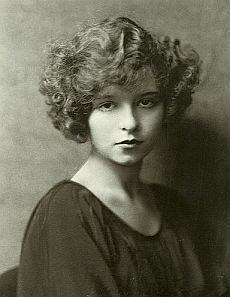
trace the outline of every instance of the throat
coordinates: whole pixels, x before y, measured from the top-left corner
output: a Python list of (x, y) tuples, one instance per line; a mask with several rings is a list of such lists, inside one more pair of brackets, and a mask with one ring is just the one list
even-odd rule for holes
[(73, 178), (73, 180), (86, 184), (91, 187), (105, 189), (112, 189), (113, 191), (117, 191), (125, 193), (129, 196), (134, 196), (136, 192), (140, 186), (140, 175), (142, 164), (137, 165), (128, 167), (129, 166), (123, 166), (119, 164), (114, 163), (101, 156), (98, 156), (96, 153), (92, 152), (90, 156), (86, 162), (75, 175)]
[(118, 219), (134, 230), (144, 235), (149, 236), (155, 234), (160, 230), (161, 222), (160, 214), (155, 203), (155, 199), (154, 194), (150, 186), (143, 183), (140, 179), (141, 164), (135, 167), (127, 168), (107, 161), (93, 154), (74, 176), (72, 180), (82, 185), (90, 191), (94, 195), (96, 199), (100, 200), (105, 207), (118, 217)]
[[(154, 194), (149, 186), (139, 181), (130, 185), (124, 184), (114, 183), (114, 179), (107, 179), (105, 176), (105, 171), (101, 176), (100, 171), (95, 169), (88, 172), (89, 168), (82, 168), (71, 180), (82, 185), (90, 191), (94, 195), (94, 199), (97, 199), (110, 211), (122, 222), (135, 231), (147, 236), (152, 236), (159, 232), (161, 225), (161, 216), (156, 204)], [(97, 172), (96, 177), (92, 176), (91, 172)]]

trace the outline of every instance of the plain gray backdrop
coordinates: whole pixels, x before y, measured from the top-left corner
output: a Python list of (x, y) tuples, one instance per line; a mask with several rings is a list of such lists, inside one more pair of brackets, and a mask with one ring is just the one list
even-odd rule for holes
[(38, 84), (43, 58), (43, 52), (46, 42), (53, 38), (72, 35), (77, 30), (80, 23), (97, 21), (110, 16), (128, 16), (150, 31), (167, 34), (181, 39), (186, 43), (191, 43), (200, 54), (203, 61), (202, 83), (194, 97), (193, 105), (189, 108), (182, 128), (175, 133), (164, 150), (150, 155), (145, 163), (143, 174), (145, 179), (170, 185), (179, 190), (197, 210), (195, 220), (208, 228), (204, 233), (205, 241), (210, 243), (212, 256), (220, 270), (228, 273), (230, 250), (230, 212), (229, 189), (229, 151), (230, 115), (230, 2), (214, 0), (101, 0), (0, 0), (0, 7), (0, 118), (0, 255), (0, 273), (18, 263), (23, 232), (32, 210), (44, 193), (58, 181), (72, 176), (84, 161), (89, 151), (89, 144), (80, 145), (64, 139), (52, 126), (46, 114), (47, 107), (44, 103), (44, 98), (38, 93)]

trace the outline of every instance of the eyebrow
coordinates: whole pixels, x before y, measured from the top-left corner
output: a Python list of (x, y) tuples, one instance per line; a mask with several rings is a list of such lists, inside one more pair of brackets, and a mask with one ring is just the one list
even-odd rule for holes
[(99, 95), (94, 99), (98, 100), (111, 99), (115, 99), (116, 97), (116, 96), (109, 94), (101, 94), (103, 95)]
[[(104, 93), (106, 94), (99, 95), (95, 98), (98, 99), (113, 99), (117, 97), (112, 94), (107, 93), (109, 94)], [(155, 95), (159, 94), (159, 91), (148, 91), (148, 92), (137, 94), (137, 96), (148, 96)]]
[(148, 96), (155, 95), (159, 94), (159, 91), (147, 91), (149, 92), (141, 93), (140, 92), (139, 96)]

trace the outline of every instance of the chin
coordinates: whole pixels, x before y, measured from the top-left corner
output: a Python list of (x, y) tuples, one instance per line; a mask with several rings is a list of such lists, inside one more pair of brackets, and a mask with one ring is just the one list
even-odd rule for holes
[(140, 165), (138, 164), (142, 163), (143, 159), (137, 158), (121, 158), (123, 159), (119, 159), (111, 160), (115, 163), (119, 165), (127, 167), (131, 167), (136, 165)]

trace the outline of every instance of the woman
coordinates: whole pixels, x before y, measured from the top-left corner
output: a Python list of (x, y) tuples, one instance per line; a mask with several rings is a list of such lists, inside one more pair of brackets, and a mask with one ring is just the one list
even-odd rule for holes
[(19, 271), (18, 296), (88, 296), (92, 297), (145, 296), (177, 297), (182, 296), (204, 296), (206, 287), (193, 239), (189, 219), (191, 215), (176, 192), (156, 184), (147, 184), (140, 179), (140, 171), (144, 157), (152, 150), (158, 147), (167, 128), (181, 118), (185, 110), (191, 103), (191, 95), (199, 81), (200, 63), (198, 55), (192, 48), (188, 47), (182, 52), (179, 41), (172, 42), (168, 37), (160, 41), (126, 17), (104, 21), (81, 31), (71, 40), (59, 41), (51, 46), (48, 62), (41, 81), (40, 92), (47, 96), (50, 107), (49, 115), (55, 127), (67, 137), (81, 143), (90, 140), (92, 149), (87, 161), (71, 179), (63, 181), (53, 187), (38, 204), (31, 217), (23, 241)]

